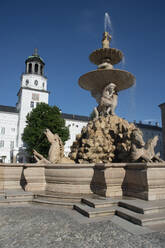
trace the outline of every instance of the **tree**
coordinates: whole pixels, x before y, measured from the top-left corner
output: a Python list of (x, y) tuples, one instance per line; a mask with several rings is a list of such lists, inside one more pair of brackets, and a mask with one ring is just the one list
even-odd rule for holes
[(57, 133), (60, 137), (64, 144), (69, 137), (69, 131), (68, 127), (65, 126), (65, 121), (61, 116), (60, 110), (55, 106), (50, 106), (47, 104), (43, 103), (39, 103), (36, 108), (35, 108), (27, 115), (26, 120), (27, 125), (24, 130), (24, 132), (22, 138), (27, 147), (27, 151), (31, 156), (33, 153), (33, 149), (34, 149), (45, 157), (47, 158), (50, 145), (44, 133), (44, 131), (47, 127), (53, 133)]

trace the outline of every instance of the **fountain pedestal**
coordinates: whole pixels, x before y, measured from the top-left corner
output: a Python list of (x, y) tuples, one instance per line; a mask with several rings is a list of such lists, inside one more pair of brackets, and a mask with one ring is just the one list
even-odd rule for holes
[(122, 189), (123, 187), (123, 195), (129, 196), (142, 199), (145, 200), (158, 200), (165, 199), (165, 163), (146, 163), (140, 164), (142, 163), (137, 163), (135, 164), (127, 164), (125, 168), (126, 171), (124, 179)]

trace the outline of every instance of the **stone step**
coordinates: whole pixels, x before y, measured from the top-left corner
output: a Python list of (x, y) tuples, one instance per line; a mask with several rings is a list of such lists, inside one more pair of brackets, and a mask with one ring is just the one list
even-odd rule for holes
[(54, 194), (56, 195), (41, 194), (36, 194), (35, 197), (35, 199), (41, 200), (52, 201), (57, 201), (57, 200), (61, 202), (80, 202), (81, 200), (81, 198), (77, 196), (73, 196), (63, 195), (59, 196), (61, 195), (58, 195)]
[(33, 203), (40, 204), (48, 205), (51, 206), (49, 205), (54, 206), (58, 206), (70, 208), (73, 208), (74, 202), (67, 202), (56, 200), (58, 201), (52, 200), (54, 201), (39, 199), (33, 199)]
[(30, 192), (24, 192), (20, 193), (14, 192), (16, 193), (12, 192), (11, 193), (7, 193), (5, 194), (5, 198), (10, 200), (11, 199), (27, 199), (32, 200), (34, 198), (34, 194)]
[(2, 205), (17, 204), (19, 205), (22, 204), (32, 203), (33, 199), (29, 199), (21, 197), (23, 198), (19, 199), (21, 198), (9, 199), (7, 199), (3, 198), (5, 199), (0, 199), (0, 207)]
[(12, 189), (14, 190), (5, 190), (4, 192), (5, 198), (15, 198), (16, 197), (18, 198), (21, 197), (19, 198), (29, 196), (33, 196), (35, 195), (31, 192), (27, 192), (23, 190), (16, 190)]
[(161, 212), (165, 212), (165, 200), (146, 201), (144, 201), (146, 200), (135, 199), (137, 200), (123, 200), (119, 201), (118, 205), (121, 207), (131, 210), (137, 213), (146, 214), (156, 213)]
[(115, 211), (116, 207), (109, 207), (107, 208), (103, 207), (97, 208), (93, 208), (87, 205), (83, 204), (77, 204), (73, 206), (73, 208), (83, 215), (88, 217), (91, 218), (105, 216), (114, 215), (115, 213)]
[(5, 199), (11, 200), (14, 199), (21, 199), (19, 200), (24, 199), (31, 200), (35, 197), (32, 195), (11, 195), (9, 196), (5, 196)]
[(148, 226), (161, 223), (165, 223), (165, 213), (161, 212), (144, 214), (138, 213), (135, 212), (128, 209), (123, 208), (121, 207), (117, 207), (116, 210), (116, 215), (129, 221), (135, 224), (143, 226)]
[(91, 207), (96, 208), (100, 208), (111, 207), (116, 205), (117, 206), (119, 200), (116, 198), (117, 199), (111, 198), (104, 199), (106, 198), (100, 199), (96, 199), (82, 198), (81, 202), (82, 200), (82, 204), (83, 203)]

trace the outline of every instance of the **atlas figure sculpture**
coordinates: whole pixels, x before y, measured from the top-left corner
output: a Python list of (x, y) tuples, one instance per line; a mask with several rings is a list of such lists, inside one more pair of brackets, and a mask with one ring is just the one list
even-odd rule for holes
[(115, 109), (117, 105), (118, 95), (116, 91), (115, 92), (116, 85), (112, 83), (110, 83), (103, 89), (102, 94), (99, 100), (98, 101), (99, 105), (98, 106), (94, 108), (95, 117), (98, 118), (99, 116), (114, 115), (115, 115)]

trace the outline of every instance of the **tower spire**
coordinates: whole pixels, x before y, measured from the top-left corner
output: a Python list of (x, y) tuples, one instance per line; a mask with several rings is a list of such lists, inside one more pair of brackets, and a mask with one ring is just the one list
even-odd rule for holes
[(35, 47), (33, 56), (38, 56), (38, 48), (36, 48)]

